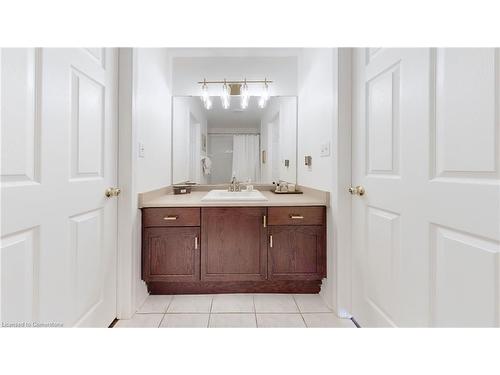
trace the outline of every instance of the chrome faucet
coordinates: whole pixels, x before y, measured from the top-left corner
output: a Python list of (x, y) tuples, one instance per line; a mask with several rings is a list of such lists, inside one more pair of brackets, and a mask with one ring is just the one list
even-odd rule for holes
[(229, 186), (228, 189), (229, 192), (240, 192), (241, 190), (240, 182), (235, 179), (237, 178), (233, 175)]

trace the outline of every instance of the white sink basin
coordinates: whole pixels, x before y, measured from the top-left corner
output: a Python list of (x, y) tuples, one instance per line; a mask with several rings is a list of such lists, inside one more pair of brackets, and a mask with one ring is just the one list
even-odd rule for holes
[(259, 191), (255, 190), (251, 191), (231, 192), (224, 190), (212, 190), (206, 194), (201, 200), (204, 201), (264, 201), (269, 200)]

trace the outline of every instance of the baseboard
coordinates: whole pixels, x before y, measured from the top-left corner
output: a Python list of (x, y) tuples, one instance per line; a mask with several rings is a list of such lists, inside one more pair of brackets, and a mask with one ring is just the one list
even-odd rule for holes
[(149, 294), (208, 294), (241, 293), (280, 293), (315, 294), (319, 293), (321, 286), (321, 280), (303, 281), (272, 281), (267, 280), (263, 281), (251, 281), (229, 282), (147, 282)]

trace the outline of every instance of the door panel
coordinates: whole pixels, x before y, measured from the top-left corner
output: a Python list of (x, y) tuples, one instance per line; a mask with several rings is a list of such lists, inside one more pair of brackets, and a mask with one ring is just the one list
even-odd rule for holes
[(437, 49), (433, 57), (435, 68), (435, 119), (431, 125), (433, 127), (431, 136), (435, 136), (433, 166), (435, 170), (435, 177), (447, 177), (490, 178), (498, 180), (500, 171), (497, 164), (500, 159), (498, 140), (498, 118), (496, 112), (497, 105), (495, 90), (498, 90), (498, 60), (495, 49), (450, 49)]
[(432, 304), (434, 325), (447, 327), (462, 326), (466, 321), (468, 326), (487, 326), (489, 322), (495, 322), (497, 295), (498, 243), (465, 233), (438, 226), (432, 226), (432, 239), (431, 248), (434, 278), (432, 287), (434, 291)]
[(499, 232), (500, 224), (499, 151), (500, 139), (499, 108), (500, 66), (498, 49), (378, 49), (376, 53), (360, 50), (355, 50), (353, 84), (353, 156), (352, 184), (365, 186), (365, 196), (353, 196), (353, 314), (363, 326), (499, 326), (500, 282), (497, 276), (500, 270)]
[(266, 209), (261, 207), (248, 207), (242, 208), (233, 207), (229, 208), (202, 208), (202, 220), (201, 273), (202, 280), (219, 281), (243, 281), (264, 280), (267, 276), (267, 256), (266, 231), (263, 225), (263, 217), (266, 213)]
[[(107, 187), (116, 185), (117, 115), (116, 51), (111, 49), (93, 49), (93, 54), (85, 49), (1, 49), (2, 153), (2, 266), (23, 275), (24, 281), (33, 278), (33, 283), (2, 279), (2, 321), (49, 322), (60, 323), (66, 326), (107, 326), (116, 315), (116, 199), (105, 199), (104, 192)], [(30, 240), (23, 243), (31, 249), (14, 255), (6, 249), (13, 248), (12, 241), (28, 234)], [(32, 299), (29, 305), (19, 300), (6, 302), (5, 298), (20, 289)]]
[(26, 184), (39, 182), (40, 169), (40, 110), (38, 101), (40, 86), (41, 51), (36, 49), (2, 49), (1, 54), (2, 58), (1, 71), (2, 93), (1, 97), (2, 103), (1, 121), (2, 127), (2, 151), (1, 176), (2, 186)]
[(34, 296), (38, 295), (36, 282), (38, 269), (37, 257), (38, 255), (38, 227), (28, 229), (2, 238), (1, 259), (1, 285), (10, 287), (2, 287), (2, 321), (9, 322), (22, 321), (20, 322), (30, 321), (35, 314), (36, 303), (34, 300)]
[(199, 241), (200, 231), (199, 227), (178, 227), (176, 228), (146, 228), (144, 231), (144, 277), (146, 281), (200, 281), (200, 262)]
[(269, 279), (274, 280), (319, 280), (324, 277), (325, 257), (326, 253), (324, 232), (325, 230), (323, 226), (273, 226), (269, 228), (269, 235), (272, 236), (272, 247), (270, 242), (268, 253), (268, 269)]

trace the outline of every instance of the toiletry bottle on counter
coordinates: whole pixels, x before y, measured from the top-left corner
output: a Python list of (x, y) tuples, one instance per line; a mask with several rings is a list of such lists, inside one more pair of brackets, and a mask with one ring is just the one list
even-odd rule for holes
[(252, 179), (248, 178), (247, 183), (246, 190), (250, 192), (253, 191), (253, 185), (251, 184), (251, 180)]

